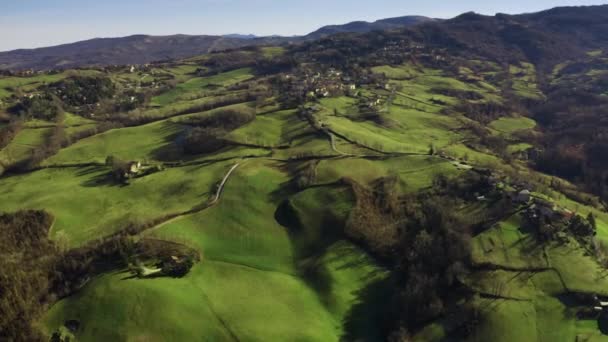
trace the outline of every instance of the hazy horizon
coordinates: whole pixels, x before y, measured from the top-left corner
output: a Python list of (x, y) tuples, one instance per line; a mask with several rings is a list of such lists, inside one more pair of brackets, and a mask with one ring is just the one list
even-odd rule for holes
[(338, 0), (330, 3), (317, 0), (284, 2), (275, 0), (176, 0), (169, 3), (157, 0), (121, 2), (117, 0), (95, 1), (58, 0), (51, 1), (36, 0), (26, 0), (5, 4), (0, 17), (0, 51), (35, 48), (63, 44), (95, 38), (123, 37), (137, 34), (156, 35), (168, 35), (179, 34), (202, 35), (251, 34), (259, 36), (277, 35), (288, 36), (307, 34), (325, 25), (341, 24), (360, 20), (371, 21), (391, 17), (415, 15), (446, 19), (470, 11), (488, 15), (499, 13), (513, 14), (538, 11), (560, 6), (600, 5), (602, 1), (561, 1), (543, 0), (534, 2), (515, 0), (509, 2), (472, 0), (444, 3), (435, 0), (419, 3), (410, 1), (380, 0), (372, 2)]

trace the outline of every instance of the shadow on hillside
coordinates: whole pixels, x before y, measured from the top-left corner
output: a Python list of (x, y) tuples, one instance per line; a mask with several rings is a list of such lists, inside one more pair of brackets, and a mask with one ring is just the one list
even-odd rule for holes
[(603, 335), (608, 335), (608, 313), (604, 312), (603, 312), (598, 319), (598, 328)]
[(126, 185), (115, 181), (115, 179), (112, 176), (109, 169), (105, 172), (101, 172), (99, 167), (90, 166), (79, 170), (76, 175), (79, 177), (88, 177), (79, 185), (86, 187), (100, 187), (104, 186), (111, 187), (122, 187)]
[[(329, 272), (322, 259), (331, 245), (337, 241), (337, 237), (332, 234), (324, 234), (322, 239), (312, 237), (300, 220), (297, 212), (291, 204), (290, 200), (284, 200), (277, 208), (274, 216), (276, 221), (287, 230), (294, 253), (294, 261), (300, 277), (318, 294), (325, 306), (329, 305), (331, 300), (332, 282)], [(320, 231), (329, 233), (335, 230), (336, 226), (342, 224), (330, 218), (321, 218), (321, 224)]]
[(183, 147), (186, 135), (187, 135), (188, 129), (184, 129), (176, 130), (175, 127), (166, 124), (161, 128), (161, 133), (164, 137), (163, 140), (165, 144), (151, 152), (152, 158), (156, 160), (169, 162), (182, 160), (184, 157)]
[(387, 324), (392, 320), (390, 316), (390, 310), (391, 302), (394, 296), (394, 290), (396, 287), (392, 278), (388, 277), (373, 282), (364, 288), (355, 293), (356, 300), (352, 307), (346, 314), (342, 323), (343, 327), (343, 336), (339, 339), (342, 341), (385, 341), (387, 333), (390, 328)]

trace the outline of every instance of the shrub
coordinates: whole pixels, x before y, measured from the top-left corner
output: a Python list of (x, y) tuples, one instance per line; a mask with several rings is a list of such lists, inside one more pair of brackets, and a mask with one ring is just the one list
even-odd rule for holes
[(194, 264), (194, 259), (190, 256), (177, 257), (171, 256), (172, 257), (166, 258), (159, 263), (159, 266), (162, 270), (163, 275), (179, 278), (185, 276), (190, 270)]

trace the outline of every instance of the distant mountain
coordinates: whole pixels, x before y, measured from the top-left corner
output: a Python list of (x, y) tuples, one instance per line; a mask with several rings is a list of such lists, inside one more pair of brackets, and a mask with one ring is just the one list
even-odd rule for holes
[(24, 49), (5, 52), (0, 52), (0, 69), (38, 69), (69, 68), (94, 65), (132, 64), (139, 64), (168, 59), (179, 59), (207, 53), (212, 51), (238, 47), (249, 44), (251, 39), (216, 36), (195, 36), (183, 35), (161, 36), (135, 35), (121, 38), (99, 38), (56, 46), (34, 49)]
[(313, 41), (333, 34), (344, 33), (362, 34), (377, 30), (411, 30), (414, 37), (418, 37), (439, 48), (464, 47), (494, 59), (518, 53), (517, 58), (524, 58), (534, 62), (574, 57), (586, 48), (608, 46), (608, 5), (581, 7), (562, 7), (535, 13), (516, 15), (498, 14), (494, 16), (485, 16), (470, 12), (448, 20), (441, 20), (418, 16), (407, 16), (384, 19), (373, 22), (357, 21), (341, 25), (326, 26), (304, 36), (285, 37), (277, 36), (259, 37), (249, 34), (231, 34), (223, 36), (203, 35), (199, 36), (185, 35), (159, 36), (137, 35), (119, 38), (99, 38), (63, 45), (34, 49), (23, 49), (0, 53), (0, 69), (16, 70), (23, 69), (34, 69), (39, 70), (99, 65), (128, 64), (139, 64), (162, 60), (181, 59), (216, 51), (255, 45), (280, 45)]
[(72, 68), (86, 66), (124, 64), (141, 64), (161, 60), (186, 58), (211, 52), (250, 45), (277, 45), (298, 42), (315, 39), (336, 33), (345, 32), (361, 33), (376, 30), (390, 29), (409, 26), (419, 23), (434, 20), (429, 18), (414, 16), (403, 17), (380, 20), (373, 23), (363, 22), (357, 22), (344, 25), (327, 26), (305, 36), (284, 37), (278, 36), (259, 37), (251, 34), (230, 34), (222, 36), (202, 35), (183, 35), (161, 36), (136, 35), (118, 38), (99, 38), (56, 46), (33, 49), (23, 49), (5, 52), (0, 52), (0, 69), (13, 70), (31, 69), (40, 70), (59, 68)]
[(305, 36), (307, 39), (315, 39), (338, 33), (364, 33), (376, 30), (383, 30), (396, 29), (411, 26), (422, 23), (437, 21), (434, 19), (422, 16), (404, 16), (402, 17), (398, 17), (379, 20), (374, 22), (358, 21), (351, 22), (343, 25), (335, 25), (325, 26)]
[(463, 52), (463, 48), (495, 60), (527, 60), (533, 63), (549, 66), (555, 62), (578, 57), (591, 49), (605, 49), (608, 45), (608, 5), (582, 7), (560, 7), (535, 13), (517, 15), (497, 14), (493, 16), (481, 15), (473, 12), (465, 13), (452, 19), (439, 22), (421, 24), (414, 28), (414, 36), (421, 38), (427, 44), (440, 48), (453, 48)]
[(251, 34), (226, 34), (228, 35), (223, 35), (223, 37), (228, 38), (249, 39), (252, 39), (259, 38), (258, 36)]

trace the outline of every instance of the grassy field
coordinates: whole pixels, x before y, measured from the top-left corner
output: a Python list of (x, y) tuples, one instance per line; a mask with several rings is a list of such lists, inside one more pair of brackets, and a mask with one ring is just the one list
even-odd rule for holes
[(509, 65), (509, 71), (513, 80), (513, 89), (516, 94), (521, 97), (530, 99), (539, 100), (544, 98), (544, 94), (538, 89), (538, 85), (536, 83), (536, 69), (533, 64), (523, 62), (518, 65)]
[(10, 144), (0, 151), (0, 162), (6, 165), (10, 165), (21, 162), (29, 158), (35, 149), (45, 143), (46, 136), (50, 133), (51, 128), (43, 128), (35, 129), (22, 129), (11, 142)]
[(250, 145), (256, 145), (266, 147), (275, 147), (289, 145), (300, 136), (307, 134), (311, 134), (313, 131), (309, 124), (298, 117), (295, 110), (286, 110), (284, 111), (273, 112), (262, 115), (258, 115), (254, 121), (230, 133), (227, 138), (232, 141), (243, 144)]
[(196, 95), (199, 94), (207, 88), (213, 86), (225, 87), (236, 83), (244, 81), (253, 77), (250, 69), (247, 68), (243, 69), (239, 69), (207, 77), (199, 77), (190, 79), (184, 83), (180, 83), (173, 89), (152, 99), (151, 104), (153, 106), (163, 106), (168, 105), (179, 100), (192, 100), (191, 96), (200, 97)]
[[(203, 336), (211, 340), (224, 340), (229, 337), (241, 340), (337, 340), (345, 334), (341, 323), (358, 299), (356, 293), (375, 279), (382, 279), (383, 273), (363, 251), (345, 241), (336, 241), (319, 257), (328, 281), (332, 284), (329, 291), (319, 291), (304, 278), (300, 277), (302, 264), (299, 260), (304, 241), (308, 241), (307, 248), (313, 246), (310, 234), (299, 235), (278, 224), (275, 218), (276, 207), (283, 197), (282, 190), (288, 177), (276, 168), (277, 164), (251, 160), (243, 163), (229, 181), (219, 204), (203, 212), (178, 219), (148, 232), (149, 236), (185, 243), (199, 250), (203, 256), (203, 261), (196, 265), (186, 277), (179, 279), (153, 279), (147, 280), (123, 279), (128, 275), (120, 272), (102, 276), (92, 281), (77, 295), (61, 301), (52, 308), (42, 322), (48, 331), (53, 331), (71, 317), (79, 317), (85, 328), (76, 337), (85, 340), (101, 337), (130, 340), (154, 338), (162, 340), (195, 340)], [(310, 201), (318, 198), (318, 194), (308, 192), (296, 198), (299, 213), (308, 218), (312, 211), (327, 210)], [(161, 305), (164, 310), (149, 310), (150, 305)], [(344, 210), (333, 201), (333, 212)]]
[(213, 184), (221, 178), (227, 164), (220, 163), (209, 166), (194, 166), (170, 169), (134, 180), (129, 186), (120, 186), (108, 179), (109, 169), (102, 167), (47, 169), (24, 175), (4, 178), (0, 185), (0, 193), (4, 194), (0, 206), (0, 211), (12, 211), (20, 209), (46, 209), (56, 218), (51, 233), (51, 238), (61, 235), (67, 239), (72, 246), (77, 246), (89, 240), (107, 235), (123, 228), (130, 223), (139, 223), (168, 214), (188, 210), (206, 200)]
[(522, 117), (518, 117), (516, 118), (501, 118), (494, 121), (490, 123), (490, 127), (502, 133), (511, 134), (519, 131), (532, 129), (536, 127), (536, 122), (530, 118)]
[(393, 105), (386, 116), (392, 123), (392, 127), (384, 127), (368, 121), (362, 122), (355, 122), (343, 117), (329, 117), (324, 118), (326, 125), (335, 132), (351, 141), (363, 146), (385, 152), (416, 153), (428, 153), (431, 144), (438, 148), (446, 146), (458, 140), (459, 135), (451, 130), (459, 125), (452, 118), (410, 109), (406, 109)]
[(427, 156), (412, 156), (406, 157), (392, 158), (388, 160), (380, 161), (374, 161), (366, 159), (353, 158), (321, 161), (317, 167), (317, 172), (316, 183), (321, 184), (326, 184), (335, 182), (344, 177), (349, 177), (364, 185), (372, 185), (372, 183), (382, 177), (393, 175), (399, 176), (400, 182), (399, 187), (402, 192), (412, 192), (419, 191), (431, 185), (434, 177), (439, 174), (449, 175), (453, 175), (458, 172), (457, 168), (451, 163), (439, 158)]
[(183, 126), (169, 122), (162, 121), (146, 125), (112, 130), (82, 140), (62, 150), (44, 163), (49, 165), (58, 164), (92, 162), (104, 162), (107, 156), (112, 155), (127, 160), (152, 160), (161, 159), (172, 151), (180, 155), (179, 148), (175, 143), (178, 135), (184, 130)]

